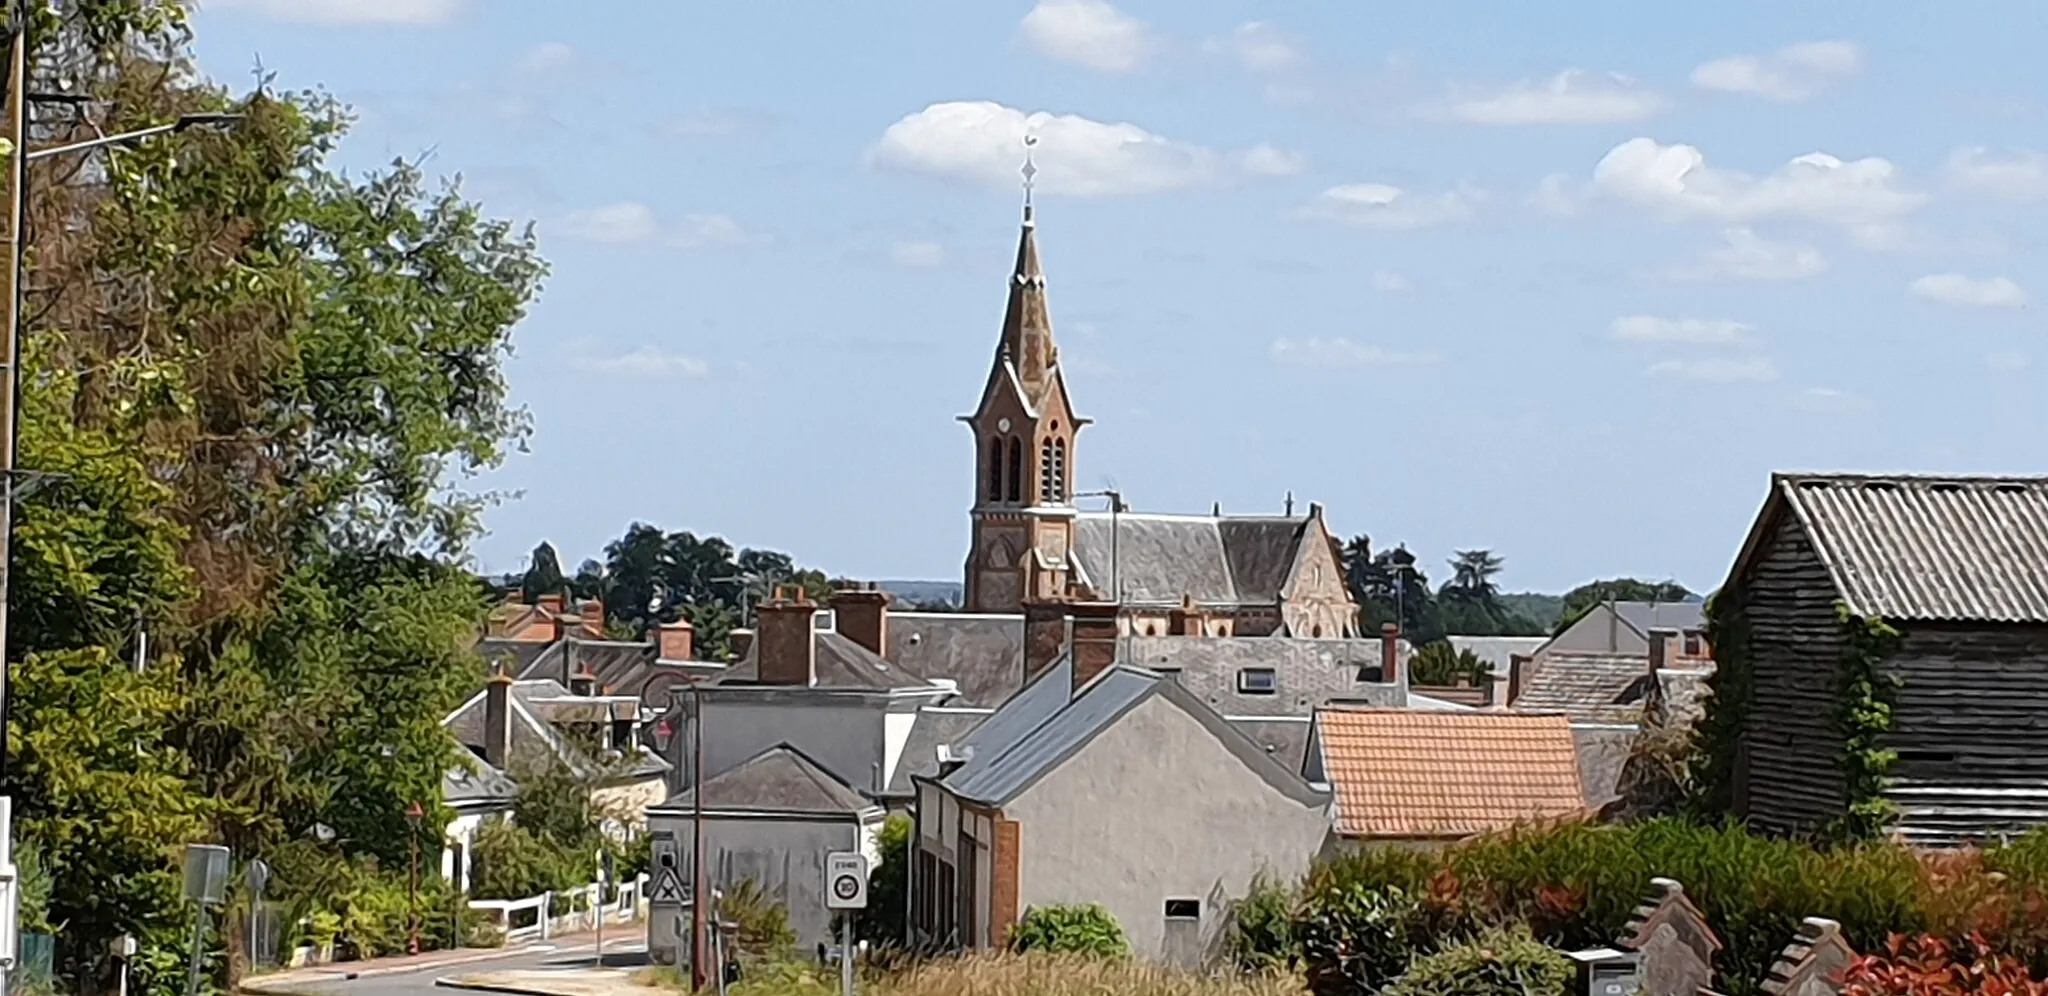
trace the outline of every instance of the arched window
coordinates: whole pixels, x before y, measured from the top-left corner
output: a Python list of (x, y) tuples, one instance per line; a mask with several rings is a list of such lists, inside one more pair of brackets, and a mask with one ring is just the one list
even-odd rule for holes
[(998, 438), (991, 438), (989, 455), (987, 461), (987, 488), (986, 499), (991, 502), (1001, 501), (1003, 494), (1003, 467), (1005, 455), (1002, 439)]
[(1008, 443), (1007, 501), (1017, 502), (1022, 500), (1021, 485), (1023, 474), (1023, 454), (1021, 441), (1013, 436)]

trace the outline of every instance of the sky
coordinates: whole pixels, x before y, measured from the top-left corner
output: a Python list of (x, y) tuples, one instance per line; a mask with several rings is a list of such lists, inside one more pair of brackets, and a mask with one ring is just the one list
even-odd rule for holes
[(1777, 470), (2039, 473), (2048, 462), (2048, 345), (2036, 294), (2048, 293), (2047, 6), (2035, 2), (1571, 3), (948, 2), (705, 4), (657, 0), (209, 0), (194, 18), (200, 66), (223, 83), (327, 90), (360, 117), (334, 162), (359, 173), (405, 157), (452, 177), (493, 216), (534, 223), (552, 275), (515, 339), (507, 377), (535, 426), (527, 450), (471, 486), (510, 491), (475, 550), (479, 569), (514, 571), (542, 538), (576, 564), (637, 521), (785, 551), (836, 576), (953, 580), (966, 553), (974, 444), (956, 417), (974, 408), (995, 348), (1019, 216), (1023, 137), (1036, 136), (1038, 231), (1057, 343), (1085, 428), (1073, 459), (1077, 488), (1118, 487), (1138, 511), (1261, 513), (1319, 500), (1336, 532), (1407, 545), (1428, 566), (1475, 546), (1504, 556), (1503, 588), (1561, 591), (1594, 577), (1674, 578), (1704, 592), (1721, 582)]

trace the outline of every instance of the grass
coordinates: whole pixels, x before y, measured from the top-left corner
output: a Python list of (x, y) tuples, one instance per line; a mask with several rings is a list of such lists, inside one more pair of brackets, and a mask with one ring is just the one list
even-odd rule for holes
[[(859, 991), (866, 996), (1188, 996), (1302, 996), (1306, 991), (1298, 980), (1280, 976), (1207, 978), (1126, 959), (1105, 959), (1066, 955), (993, 953), (930, 961), (903, 972), (862, 980)], [(805, 965), (779, 965), (760, 968), (732, 990), (732, 996), (835, 996), (838, 991), (837, 971)]]

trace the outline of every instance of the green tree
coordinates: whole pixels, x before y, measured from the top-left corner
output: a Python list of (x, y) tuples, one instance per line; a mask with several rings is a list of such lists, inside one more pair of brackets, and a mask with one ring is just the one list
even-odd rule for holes
[(1589, 582), (1574, 588), (1565, 596), (1560, 618), (1553, 632), (1563, 632), (1598, 605), (1610, 601), (1675, 602), (1691, 601), (1699, 596), (1674, 581), (1650, 582), (1625, 577)]
[(1416, 565), (1416, 558), (1403, 546), (1374, 553), (1369, 537), (1360, 535), (1348, 542), (1343, 549), (1347, 582), (1354, 600), (1360, 607), (1361, 626), (1368, 633), (1377, 633), (1386, 622), (1397, 622), (1407, 640), (1418, 645), (1440, 640), (1444, 633), (1440, 609), (1429, 587), (1427, 577)]
[(569, 586), (563, 574), (558, 554), (551, 543), (543, 542), (535, 547), (531, 555), (528, 568), (520, 580), (521, 593), (524, 601), (530, 604), (536, 603), (540, 596), (563, 593)]
[(1477, 687), (1491, 680), (1488, 666), (1470, 650), (1455, 649), (1448, 641), (1440, 641), (1419, 648), (1411, 663), (1413, 684), (1448, 687), (1464, 683)]
[(909, 868), (913, 824), (908, 816), (898, 814), (887, 817), (875, 840), (881, 857), (869, 876), (869, 908), (856, 922), (862, 939), (875, 944), (902, 946), (907, 943)]

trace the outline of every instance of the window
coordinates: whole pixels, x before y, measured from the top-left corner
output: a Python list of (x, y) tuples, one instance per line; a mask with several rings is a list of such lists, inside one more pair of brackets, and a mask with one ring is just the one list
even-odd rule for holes
[(1238, 690), (1241, 694), (1272, 695), (1277, 693), (1277, 674), (1273, 668), (1245, 668), (1238, 672)]
[(1023, 475), (1022, 442), (1013, 436), (1008, 443), (1008, 473), (1006, 495), (1008, 501), (1014, 502), (1021, 501), (1021, 482)]
[(1066, 447), (1063, 439), (1055, 439), (1053, 451), (1053, 488), (1052, 501), (1064, 502), (1066, 498)]
[(987, 465), (987, 500), (991, 502), (1001, 501), (1003, 494), (1003, 470), (1005, 455), (1003, 441), (998, 438), (992, 438), (989, 443), (990, 450)]
[(1201, 899), (1167, 899), (1164, 904), (1164, 916), (1170, 920), (1199, 920), (1201, 913)]
[(1702, 655), (1702, 638), (1699, 632), (1693, 631), (1684, 633), (1683, 644), (1683, 655), (1690, 657), (1697, 657)]

